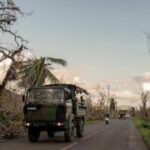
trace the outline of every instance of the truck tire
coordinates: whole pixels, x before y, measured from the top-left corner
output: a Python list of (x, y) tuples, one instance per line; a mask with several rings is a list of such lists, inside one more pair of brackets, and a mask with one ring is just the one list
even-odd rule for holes
[(51, 131), (47, 131), (47, 134), (49, 138), (55, 137), (55, 132)]
[(38, 142), (39, 141), (40, 133), (39, 129), (34, 127), (30, 127), (28, 130), (28, 138), (30, 142)]
[(68, 129), (64, 132), (64, 136), (65, 142), (72, 142), (74, 139), (74, 127), (72, 127)]
[(77, 126), (76, 131), (77, 137), (83, 137), (84, 129), (84, 122), (83, 121), (79, 121), (78, 125)]

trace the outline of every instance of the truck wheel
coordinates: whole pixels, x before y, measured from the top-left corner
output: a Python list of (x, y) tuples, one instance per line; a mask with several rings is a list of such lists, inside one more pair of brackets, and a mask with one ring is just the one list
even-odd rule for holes
[(83, 137), (84, 129), (84, 125), (83, 121), (80, 121), (78, 125), (77, 126), (76, 131), (77, 137)]
[(38, 142), (40, 136), (40, 132), (38, 128), (32, 127), (31, 126), (28, 130), (28, 137), (30, 142)]
[(72, 142), (74, 139), (74, 127), (70, 127), (72, 128), (66, 129), (68, 130), (64, 132), (65, 143), (66, 142)]
[(49, 138), (55, 137), (55, 132), (51, 131), (47, 131), (47, 134)]

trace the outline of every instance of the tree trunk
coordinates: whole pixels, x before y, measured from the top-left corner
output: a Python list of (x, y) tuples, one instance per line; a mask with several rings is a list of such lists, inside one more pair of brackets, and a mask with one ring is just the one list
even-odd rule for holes
[(6, 87), (7, 83), (9, 80), (10, 74), (11, 76), (11, 72), (13, 65), (12, 63), (6, 73), (5, 78), (3, 80), (1, 85), (0, 86), (0, 94), (1, 96), (3, 92)]

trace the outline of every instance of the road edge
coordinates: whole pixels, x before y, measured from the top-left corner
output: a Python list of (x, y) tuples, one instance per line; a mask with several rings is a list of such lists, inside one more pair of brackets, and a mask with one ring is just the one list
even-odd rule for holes
[(90, 125), (100, 123), (104, 121), (102, 120), (93, 120), (89, 121), (87, 121), (86, 120), (85, 125)]

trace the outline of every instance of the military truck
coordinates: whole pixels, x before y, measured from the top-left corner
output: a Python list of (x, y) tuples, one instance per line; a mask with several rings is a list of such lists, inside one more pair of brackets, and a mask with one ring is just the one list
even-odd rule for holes
[(119, 119), (125, 119), (126, 114), (126, 110), (119, 110)]
[(74, 130), (76, 129), (77, 138), (78, 137), (83, 137), (84, 128), (85, 120), (86, 109), (84, 96), (82, 95), (88, 95), (87, 91), (75, 85), (67, 84), (54, 84), (50, 85), (47, 85), (36, 88), (32, 88), (28, 89), (27, 94), (23, 96), (23, 100), (25, 103), (24, 110), (23, 108), (24, 113), (24, 117), (23, 121), (24, 125), (28, 130), (28, 138), (30, 142), (36, 142), (39, 140), (41, 131), (46, 131), (49, 138), (50, 137), (54, 137), (56, 132), (63, 131), (64, 133), (64, 138), (66, 142), (72, 142), (74, 137)]

